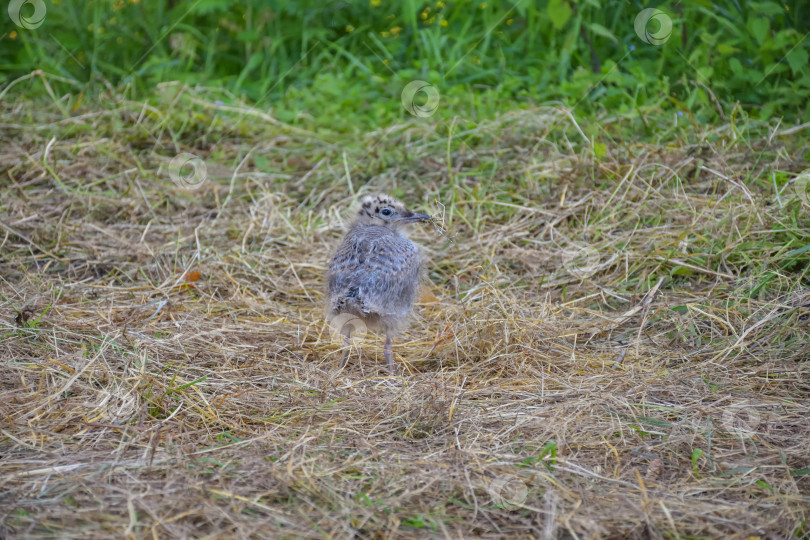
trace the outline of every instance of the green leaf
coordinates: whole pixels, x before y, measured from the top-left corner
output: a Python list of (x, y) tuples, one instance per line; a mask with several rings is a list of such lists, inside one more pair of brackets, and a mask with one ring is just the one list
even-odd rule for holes
[(596, 34), (607, 38), (611, 40), (615, 43), (619, 42), (618, 41), (614, 34), (609, 30), (605, 27), (597, 23), (592, 23), (588, 25), (590, 30)]
[(255, 53), (251, 55), (251, 56), (244, 70), (246, 72), (250, 72), (261, 64), (264, 60), (264, 54), (260, 53)]
[(167, 395), (172, 393), (192, 386), (200, 382), (207, 380), (207, 376), (203, 376), (193, 381), (180, 386), (175, 389), (170, 389), (166, 391)]
[(764, 43), (768, 36), (769, 28), (769, 20), (763, 17), (753, 16), (748, 21), (747, 26), (749, 31), (755, 38), (759, 44)]
[(729, 61), (729, 66), (733, 73), (738, 74), (739, 74), (743, 71), (743, 67), (740, 61), (736, 58), (731, 58)]
[(417, 528), (427, 528), (428, 526), (424, 519), (422, 515), (417, 515), (419, 516), (409, 517), (402, 519), (402, 524), (406, 526)]
[(238, 33), (237, 36), (237, 40), (244, 42), (253, 42), (257, 41), (259, 37), (259, 32), (255, 29), (249, 29)]
[(191, 6), (191, 11), (198, 14), (203, 15), (211, 13), (219, 13), (223, 12), (230, 7), (230, 0), (199, 0)]
[(607, 152), (607, 148), (605, 143), (595, 143), (593, 146), (593, 150), (596, 157), (602, 157), (606, 156)]
[(563, 50), (567, 52), (573, 51), (576, 45), (579, 36), (579, 32), (577, 30), (575, 25), (569, 31), (567, 34), (563, 44)]
[(701, 449), (694, 449), (691, 456), (691, 460), (693, 465), (693, 471), (698, 479), (700, 479), (700, 475), (698, 471), (697, 464), (698, 460), (705, 454)]
[(717, 51), (722, 54), (726, 55), (734, 53), (739, 51), (739, 49), (728, 43), (722, 43), (717, 46)]
[(564, 0), (550, 0), (547, 9), (548, 14), (551, 19), (554, 26), (558, 29), (562, 29), (568, 21), (572, 14), (572, 10), (569, 4)]
[(665, 428), (669, 428), (673, 427), (673, 424), (669, 422), (655, 418), (642, 416), (637, 417), (642, 423), (658, 427)]
[(703, 382), (708, 386), (709, 386), (712, 391), (717, 391), (719, 387), (717, 384), (712, 382), (704, 376), (705, 377), (702, 377)]
[(748, 293), (748, 297), (750, 298), (756, 295), (767, 286), (769, 282), (773, 280), (776, 276), (776, 274), (772, 272), (769, 272), (762, 277), (757, 284), (752, 287), (750, 292)]
[(762, 15), (773, 16), (785, 14), (785, 9), (777, 3), (771, 2), (752, 3), (750, 5), (753, 11)]
[[(549, 472), (553, 472), (553, 467), (556, 463), (557, 448), (557, 444), (555, 440), (550, 440), (541, 450), (539, 453), (539, 457), (544, 466), (546, 467)], [(548, 457), (548, 460), (544, 459), (544, 458)]]
[(671, 275), (682, 275), (686, 276), (693, 275), (693, 271), (690, 268), (681, 266), (675, 266), (671, 272)]
[(765, 481), (761, 480), (756, 480), (756, 484), (768, 490), (772, 493), (774, 493), (774, 490), (770, 484)]
[(796, 75), (806, 70), (808, 66), (808, 53), (804, 48), (798, 47), (788, 53), (786, 56), (787, 61), (793, 74)]
[(254, 155), (253, 160), (255, 165), (260, 171), (265, 172), (272, 172), (272, 166), (270, 162), (266, 157), (259, 155)]
[(795, 257), (796, 256), (807, 252), (810, 251), (810, 243), (799, 248), (793, 250), (788, 253), (783, 257), (787, 259)]
[(803, 468), (801, 469), (795, 469), (790, 471), (790, 475), (794, 477), (802, 476), (806, 476), (810, 475), (810, 468)]

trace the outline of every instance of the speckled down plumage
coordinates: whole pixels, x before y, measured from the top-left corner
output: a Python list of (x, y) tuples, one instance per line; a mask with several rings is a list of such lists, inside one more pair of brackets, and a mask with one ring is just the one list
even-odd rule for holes
[[(350, 314), (357, 317), (370, 329), (386, 333), (386, 357), (390, 371), (393, 365), (390, 343), (391, 335), (404, 326), (414, 302), (419, 286), (421, 258), (417, 246), (409, 239), (402, 235), (400, 229), (410, 223), (429, 220), (429, 216), (412, 212), (396, 199), (386, 195), (363, 197), (355, 219), (330, 263), (327, 279), (328, 286), (327, 317), (330, 321), (335, 320), (342, 314)], [(353, 327), (337, 329), (345, 336), (347, 347)], [(346, 361), (347, 350), (342, 363)]]
[(332, 313), (351, 313), (367, 320), (369, 328), (384, 331), (399, 329), (407, 317), (415, 298), (419, 280), (420, 257), (418, 249), (413, 242), (387, 227), (377, 226), (365, 226), (358, 224), (351, 228), (332, 260), (329, 277), (330, 309)]

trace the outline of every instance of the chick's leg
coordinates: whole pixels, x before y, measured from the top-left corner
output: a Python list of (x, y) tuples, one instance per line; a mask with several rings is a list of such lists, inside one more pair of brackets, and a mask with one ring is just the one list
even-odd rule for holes
[(394, 365), (392, 349), (392, 341), (391, 337), (390, 332), (386, 332), (386, 340), (384, 346), (384, 354), (387, 364), (389, 374), (394, 375)]
[(341, 369), (344, 368), (347, 362), (350, 351), (351, 336), (352, 328), (350, 327), (345, 330), (344, 337), (344, 350), (342, 358), (339, 366)]

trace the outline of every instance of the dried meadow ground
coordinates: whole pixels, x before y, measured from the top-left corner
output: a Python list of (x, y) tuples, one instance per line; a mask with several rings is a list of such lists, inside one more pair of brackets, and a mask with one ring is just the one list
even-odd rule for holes
[[(366, 136), (323, 136), (265, 121), (257, 128), (198, 93), (175, 86), (176, 98), (147, 104), (113, 100), (66, 117), (55, 107), (3, 107), (0, 160), (0, 536), (10, 538), (419, 538), (423, 537), (580, 538), (802, 538), (810, 534), (810, 400), (808, 255), (808, 209), (789, 181), (808, 165), (797, 150), (810, 132), (773, 126), (689, 128), (695, 142), (643, 143), (628, 138), (617, 119), (604, 119), (600, 128), (607, 147), (597, 151), (563, 110), (532, 108), (468, 127), (452, 140), (438, 123), (417, 121)], [(323, 319), (324, 268), (341, 235), (343, 214), (359, 194), (382, 190), (400, 196), (414, 209), (433, 213), (444, 230), (427, 227), (413, 235), (428, 251), (428, 280), (415, 320), (394, 349), (405, 375), (387, 377), (380, 338), (360, 340), (361, 356), (339, 371), (341, 344)], [(166, 168), (181, 151), (199, 156), (208, 171), (195, 190), (171, 181)], [(358, 148), (343, 148), (342, 140), (361, 141)]]

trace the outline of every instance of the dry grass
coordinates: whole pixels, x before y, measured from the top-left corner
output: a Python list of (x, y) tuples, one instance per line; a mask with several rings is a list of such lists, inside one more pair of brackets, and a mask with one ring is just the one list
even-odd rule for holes
[[(596, 158), (575, 124), (559, 109), (533, 109), (457, 130), (448, 145), (447, 127), (423, 121), (380, 131), (354, 148), (262, 120), (246, 121), (189, 91), (147, 106), (118, 99), (66, 118), (54, 107), (5, 107), (0, 164), (0, 352), (0, 536), (19, 538), (320, 537), (749, 538), (807, 537), (810, 506), (808, 326), (808, 212), (785, 182), (807, 165), (795, 150), (802, 142), (761, 125), (761, 137), (724, 125), (692, 135), (701, 143), (641, 144), (619, 129), (620, 119), (604, 119), (596, 135), (607, 144), (607, 155)], [(341, 233), (341, 215), (361, 191), (392, 190), (414, 207), (440, 215), (447, 234), (428, 228), (413, 232), (428, 254), (429, 289), (439, 302), (422, 304), (409, 331), (394, 344), (404, 376), (386, 377), (381, 339), (365, 340), (344, 371), (336, 369), (342, 351), (322, 316), (324, 266)], [(182, 150), (201, 155), (208, 166), (207, 179), (198, 190), (183, 189), (167, 178), (168, 161)]]

